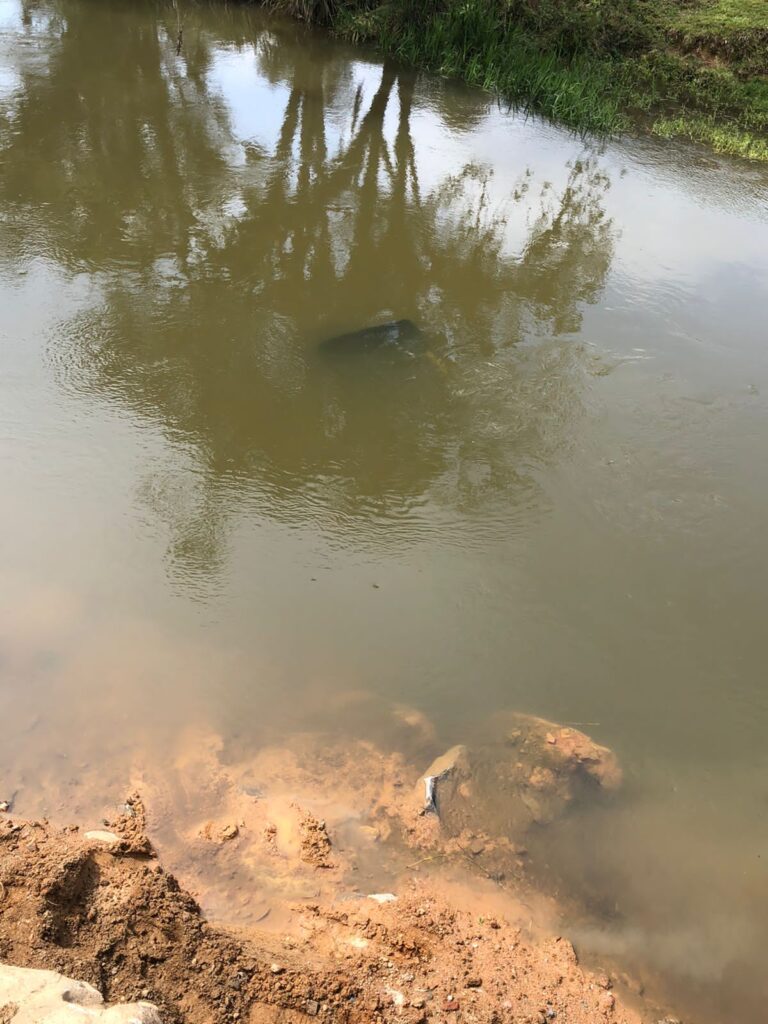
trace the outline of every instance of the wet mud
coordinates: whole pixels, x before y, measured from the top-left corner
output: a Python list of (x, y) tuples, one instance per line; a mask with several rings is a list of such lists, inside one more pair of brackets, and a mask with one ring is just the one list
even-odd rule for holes
[[(135, 765), (128, 796), (112, 814), (88, 829), (15, 819), (10, 812), (0, 818), (0, 960), (19, 966), (52, 969), (94, 985), (109, 1002), (151, 1000), (169, 1024), (323, 1020), (528, 1024), (656, 1021), (660, 1013), (618, 987), (604, 971), (582, 967), (570, 942), (555, 932), (553, 905), (527, 878), (525, 838), (584, 800), (614, 799), (622, 777), (616, 757), (581, 732), (528, 716), (499, 717), (486, 744), (454, 747), (421, 769), (403, 753), (363, 742), (339, 744), (330, 734), (301, 734), (242, 759), (215, 734), (189, 731), (164, 763)], [(430, 725), (416, 710), (392, 708), (393, 734), (431, 736)], [(434, 807), (425, 803), (425, 776), (436, 778)]]

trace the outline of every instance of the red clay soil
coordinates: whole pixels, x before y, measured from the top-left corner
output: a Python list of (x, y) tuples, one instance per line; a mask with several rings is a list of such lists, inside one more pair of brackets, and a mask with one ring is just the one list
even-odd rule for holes
[[(393, 901), (379, 902), (368, 897), (294, 907), (292, 927), (283, 934), (251, 932), (247, 937), (207, 924), (195, 900), (157, 862), (142, 831), (143, 809), (136, 799), (129, 814), (112, 825), (121, 841), (111, 844), (85, 838), (76, 828), (56, 830), (46, 822), (0, 821), (0, 959), (21, 966), (52, 969), (96, 985), (109, 1000), (148, 999), (158, 1004), (166, 1024), (223, 1024), (231, 1022), (300, 1022), (312, 1017), (335, 1022), (421, 1022), (505, 1024), (600, 1024), (639, 1024), (640, 1014), (621, 1005), (610, 989), (608, 979), (581, 969), (569, 941), (557, 938), (537, 943), (524, 936), (516, 925), (491, 912), (498, 902), (490, 898), (486, 913), (459, 909), (449, 895), (437, 893), (434, 883), (413, 880)], [(318, 840), (317, 821), (310, 831)]]

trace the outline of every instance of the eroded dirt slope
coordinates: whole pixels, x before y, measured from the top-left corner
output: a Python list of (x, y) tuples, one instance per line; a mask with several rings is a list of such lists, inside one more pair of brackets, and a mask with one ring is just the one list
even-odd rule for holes
[(343, 1022), (397, 1021), (408, 1024), (432, 1020), (538, 1024), (552, 1020), (589, 1024), (604, 1020), (621, 1024), (637, 1024), (639, 1016), (617, 1003), (605, 980), (579, 968), (572, 946), (562, 938), (534, 944), (516, 925), (494, 912), (499, 900), (489, 898), (487, 908), (461, 909), (430, 882), (413, 881), (393, 900), (382, 902), (366, 897), (296, 906), (285, 933), (242, 936), (206, 924), (195, 901), (148, 851), (141, 829), (141, 805), (136, 801), (133, 814), (114, 824), (120, 842), (87, 838), (75, 829), (56, 830), (46, 824), (3, 820), (0, 827), (0, 959), (24, 966), (51, 968), (90, 982), (112, 1000), (149, 999), (157, 1003), (167, 1024), (221, 1024), (238, 1021), (300, 1021), (310, 1017)]

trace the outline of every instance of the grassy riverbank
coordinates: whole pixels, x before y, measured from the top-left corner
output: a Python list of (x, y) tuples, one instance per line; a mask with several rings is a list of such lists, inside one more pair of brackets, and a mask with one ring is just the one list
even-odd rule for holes
[(272, 5), (307, 20), (325, 24), (345, 38), (374, 44), (383, 52), (410, 63), (490, 89), (579, 129), (609, 134), (642, 125), (662, 136), (685, 136), (711, 144), (715, 151), (768, 161), (768, 0), (535, 0), (270, 0)]

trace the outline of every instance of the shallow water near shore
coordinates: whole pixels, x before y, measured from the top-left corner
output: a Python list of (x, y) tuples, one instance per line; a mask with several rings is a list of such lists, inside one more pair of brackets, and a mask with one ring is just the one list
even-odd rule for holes
[[(639, 140), (598, 144), (502, 108), (486, 95), (404, 69), (251, 9), (182, 6), (182, 53), (175, 11), (159, 4), (0, 1), (0, 681), (5, 727), (0, 757), (0, 795), (19, 813), (82, 821), (121, 800), (137, 756), (160, 758), (190, 727), (215, 730), (240, 756), (302, 730), (330, 730), (341, 738), (388, 741), (383, 701), (420, 709), (435, 729), (408, 751), (414, 760), (481, 733), (500, 711), (519, 710), (575, 725), (618, 752), (627, 776), (622, 797), (543, 829), (531, 853), (538, 875), (565, 900), (568, 931), (587, 954), (615, 956), (647, 973), (680, 1013), (705, 1024), (761, 1016), (768, 992), (763, 963), (768, 930), (768, 707), (763, 648), (768, 586), (765, 510), (768, 497), (768, 176), (693, 148)], [(411, 319), (422, 331), (425, 349), (324, 360), (322, 340), (383, 321)]]

